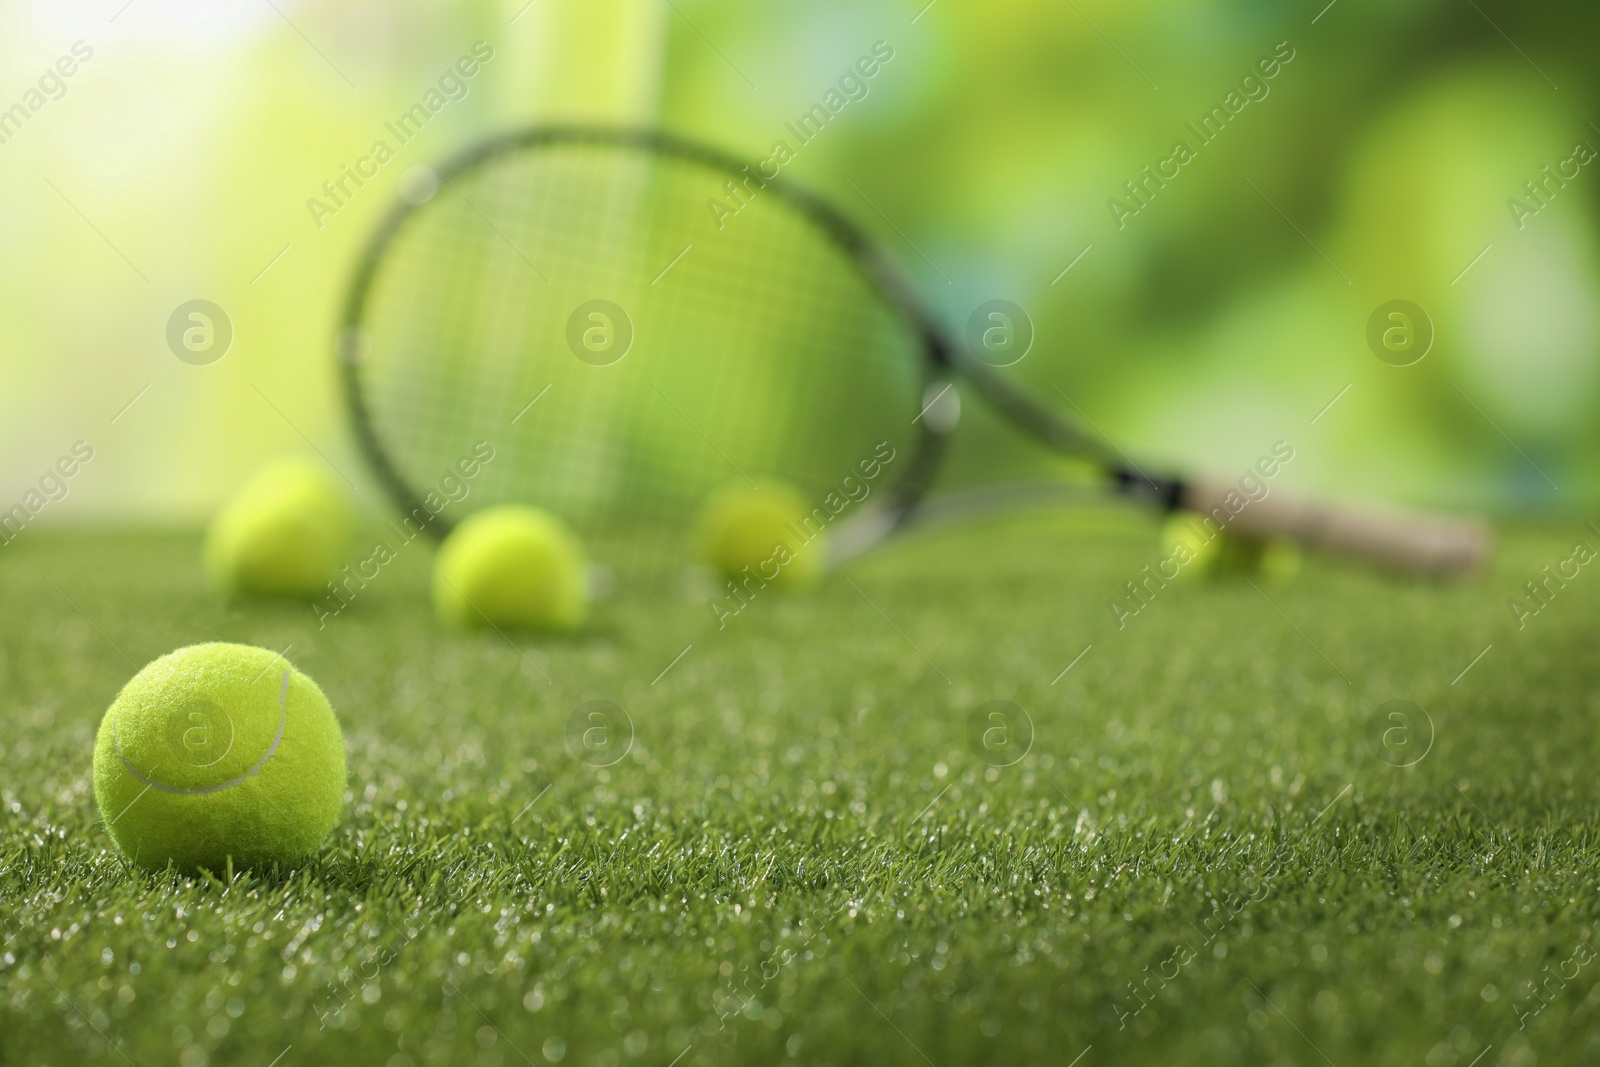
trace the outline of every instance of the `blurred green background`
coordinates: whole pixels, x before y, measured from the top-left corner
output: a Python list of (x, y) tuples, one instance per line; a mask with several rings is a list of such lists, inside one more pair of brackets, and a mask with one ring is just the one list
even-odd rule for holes
[[(331, 353), (334, 324), (354, 257), (412, 166), (438, 161), (485, 135), (534, 120), (584, 120), (662, 125), (759, 160), (781, 139), (797, 150), (786, 175), (833, 197), (904, 260), (937, 316), (959, 335), (977, 305), (1001, 297), (1027, 310), (1038, 338), (1014, 373), (1054, 400), (1064, 396), (1141, 462), (1236, 472), (1283, 439), (1297, 450), (1284, 480), (1297, 489), (1515, 512), (1577, 512), (1596, 497), (1600, 335), (1595, 218), (1600, 167), (1578, 161), (1600, 143), (1591, 50), (1600, 17), (1593, 5), (1440, 0), (1276, 4), (1195, 0), (1061, 0), (756, 3), (716, 0), (478, 0), (442, 6), (333, 0), (9, 2), (0, 11), (0, 194), (0, 511), (12, 505), (80, 438), (95, 454), (38, 522), (195, 522), (264, 459), (314, 448), (371, 487), (344, 424)], [(1035, 471), (1047, 460), (969, 405), (951, 481)], [(1426, 309), (1437, 336), (1425, 359), (1403, 368), (1378, 360), (1365, 339), (1372, 310), (1396, 298)], [(227, 356), (203, 367), (177, 360), (165, 340), (169, 315), (194, 298), (222, 306), (235, 333)], [(494, 57), (404, 146), (385, 129), (479, 41)], [(805, 146), (787, 129), (881, 41), (894, 56)], [(337, 213), (317, 218), (306, 202), (384, 139), (396, 153)], [(1195, 156), (1120, 225), (1109, 203), (1182, 141)], [(1247, 100), (1208, 144), (1186, 126), (1229, 100)], [(1275, 53), (1290, 58), (1263, 80), (1256, 64)], [(1542, 205), (1523, 188), (1543, 181)]]

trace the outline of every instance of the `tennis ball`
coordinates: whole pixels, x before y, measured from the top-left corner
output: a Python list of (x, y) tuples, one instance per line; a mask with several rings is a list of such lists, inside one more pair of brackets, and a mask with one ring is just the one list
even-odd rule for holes
[(203, 551), (204, 568), (214, 586), (227, 594), (312, 598), (322, 595), (345, 561), (350, 546), (353, 520), (348, 499), (324, 468), (305, 460), (284, 460), (269, 465), (254, 476), (215, 516), (207, 531)]
[(93, 761), (94, 790), (99, 810), (115, 843), (135, 864), (148, 869), (213, 870), (295, 864), (308, 858), (325, 839), (340, 815), (347, 778), (343, 739), (334, 713), (320, 687), (271, 650), (238, 644), (210, 643), (181, 648), (148, 664), (125, 685), (104, 716), (97, 735)]
[(808, 535), (805, 523), (812, 511), (801, 491), (786, 483), (773, 481), (754, 487), (741, 481), (713, 494), (702, 508), (698, 524), (698, 545), (701, 558), (728, 580), (738, 581), (753, 574), (764, 583), (792, 589), (813, 585), (823, 570), (823, 538), (820, 531)]
[(579, 539), (560, 519), (538, 508), (503, 504), (472, 514), (451, 532), (439, 550), (434, 566), (433, 599), (437, 612), (446, 622), (465, 627), (488, 625), (562, 631), (578, 628), (585, 619), (589, 598), (586, 559)]
[(1178, 580), (1195, 580), (1231, 575), (1248, 574), (1261, 571), (1267, 554), (1268, 542), (1239, 535), (1217, 527), (1214, 519), (1192, 512), (1179, 510), (1172, 513), (1161, 528), (1161, 548), (1179, 567)]

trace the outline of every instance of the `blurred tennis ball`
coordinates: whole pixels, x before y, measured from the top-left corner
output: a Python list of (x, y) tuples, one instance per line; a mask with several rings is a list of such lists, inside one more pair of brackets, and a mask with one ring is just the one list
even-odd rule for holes
[(812, 510), (799, 490), (788, 483), (772, 481), (754, 487), (741, 481), (711, 495), (702, 508), (697, 526), (697, 539), (700, 558), (728, 580), (738, 581), (751, 573), (764, 583), (797, 590), (814, 584), (823, 570), (823, 536), (820, 529), (808, 534), (806, 524)]
[(586, 559), (579, 539), (560, 519), (540, 509), (517, 505), (500, 505), (475, 513), (460, 523), (445, 540), (434, 563), (433, 600), (441, 619), (464, 628), (488, 625), (560, 631), (577, 629), (586, 618), (589, 596)]
[(229, 594), (316, 598), (337, 574), (349, 550), (354, 522), (349, 500), (332, 476), (319, 464), (295, 459), (273, 462), (253, 476), (215, 515), (204, 538), (203, 561), (208, 577), (216, 588)]
[(1276, 581), (1288, 580), (1298, 572), (1301, 560), (1299, 545), (1285, 537), (1264, 540), (1242, 536), (1217, 527), (1215, 520), (1197, 513), (1179, 510), (1168, 517), (1161, 530), (1161, 547), (1179, 566), (1177, 580), (1197, 580), (1233, 575), (1260, 575)]
[(338, 820), (347, 780), (342, 734), (327, 699), (316, 684), (271, 650), (236, 644), (212, 643), (181, 648), (148, 664), (126, 684), (104, 716), (94, 745), (93, 774), (96, 802), (115, 843), (134, 863), (148, 869), (211, 870), (299, 863), (314, 853)]
[(1213, 576), (1219, 572), (1223, 563), (1225, 534), (1209, 525), (1205, 517), (1193, 512), (1179, 510), (1171, 513), (1163, 523), (1159, 536), (1160, 550), (1178, 566), (1177, 579), (1194, 581)]

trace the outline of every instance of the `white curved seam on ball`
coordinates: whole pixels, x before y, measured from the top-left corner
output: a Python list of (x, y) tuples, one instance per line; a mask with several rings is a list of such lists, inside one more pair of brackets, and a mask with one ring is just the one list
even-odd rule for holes
[(241, 775), (222, 783), (210, 786), (178, 787), (170, 786), (147, 777), (139, 771), (120, 753), (117, 736), (117, 720), (113, 718), (113, 747), (119, 759), (129, 774), (146, 785), (171, 794), (186, 795), (202, 795), (214, 793), (237, 785), (260, 771), (277, 750), (285, 733), (287, 716), (287, 695), (290, 671), (284, 671), (280, 692), (280, 722), (275, 736), (266, 753), (250, 768)]

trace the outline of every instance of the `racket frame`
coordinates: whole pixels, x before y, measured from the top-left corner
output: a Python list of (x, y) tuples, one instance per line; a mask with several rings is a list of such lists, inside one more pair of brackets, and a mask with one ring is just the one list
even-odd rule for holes
[[(358, 447), (393, 504), (409, 515), (424, 507), (425, 488), (417, 485), (393, 464), (367, 402), (360, 372), (369, 339), (363, 324), (370, 294), (387, 251), (412, 218), (458, 178), (508, 155), (568, 146), (598, 146), (666, 156), (760, 183), (762, 195), (773, 195), (820, 230), (861, 272), (866, 280), (902, 318), (923, 347), (922, 388), (953, 373), (953, 351), (917, 298), (897, 264), (831, 204), (789, 181), (764, 176), (736, 156), (663, 131), (643, 128), (551, 125), (516, 129), (477, 143), (432, 169), (439, 189), (418, 204), (401, 199), (383, 217), (358, 258), (343, 303), (335, 346), (345, 407)], [(940, 462), (953, 426), (936, 425), (936, 420), (920, 419), (912, 455), (875, 510), (884, 535), (904, 521), (927, 491)], [(439, 512), (423, 528), (441, 541), (456, 524), (451, 517)]]

